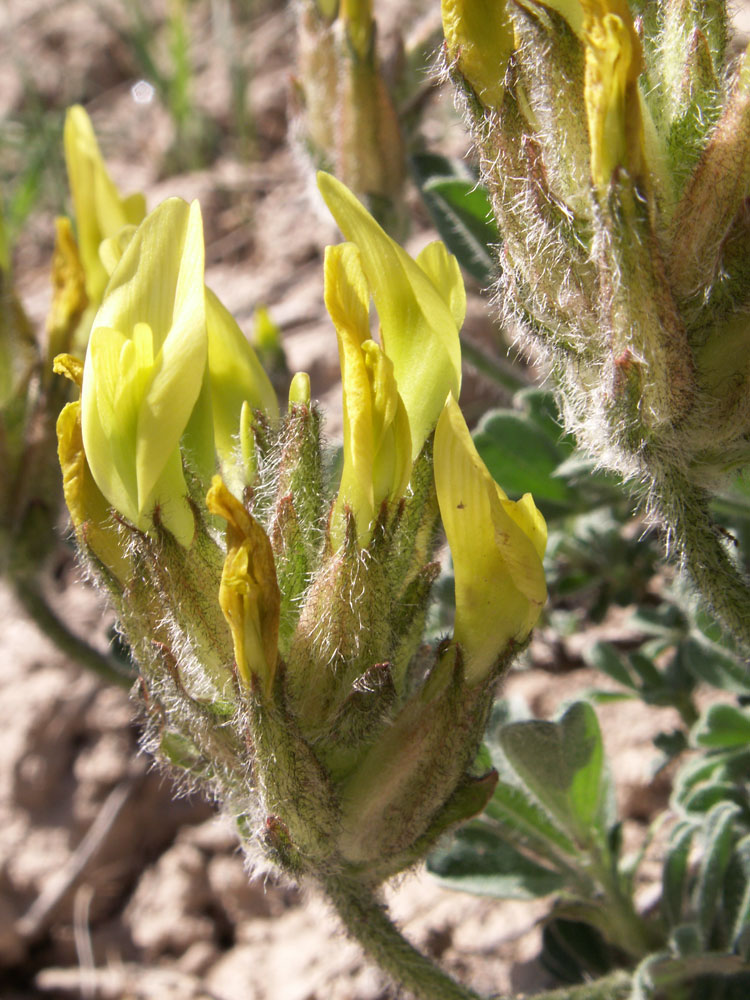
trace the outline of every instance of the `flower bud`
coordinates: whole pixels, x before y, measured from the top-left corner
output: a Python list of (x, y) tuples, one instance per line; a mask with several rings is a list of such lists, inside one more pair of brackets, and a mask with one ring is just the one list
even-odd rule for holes
[(227, 551), (219, 593), (219, 603), (232, 631), (237, 669), (243, 682), (249, 686), (253, 678), (259, 679), (267, 693), (272, 688), (277, 661), (280, 597), (270, 543), (262, 528), (216, 477), (207, 497), (207, 510), (227, 520)]
[(310, 379), (308, 374), (304, 372), (297, 372), (293, 377), (289, 389), (289, 405), (290, 409), (295, 406), (305, 406), (309, 407), (311, 400), (311, 392)]
[(384, 223), (397, 228), (403, 223), (402, 214), (393, 209), (399, 204), (406, 173), (405, 151), (399, 118), (378, 58), (376, 30), (370, 0), (342, 0), (337, 10), (322, 11), (321, 4), (306, 0), (299, 6), (296, 95), (298, 99), (295, 131), (303, 141), (304, 150), (315, 166), (331, 170), (362, 198)]
[(750, 46), (744, 54), (730, 97), (677, 206), (671, 228), (671, 243), (668, 264), (675, 293), (682, 299), (694, 296), (716, 280), (721, 266), (723, 243), (733, 221), (741, 210), (750, 189)]

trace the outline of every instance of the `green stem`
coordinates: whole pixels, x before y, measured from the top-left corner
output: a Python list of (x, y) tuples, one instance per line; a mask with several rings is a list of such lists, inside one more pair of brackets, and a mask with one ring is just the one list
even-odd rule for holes
[(631, 995), (632, 985), (632, 978), (630, 973), (622, 970), (618, 970), (596, 981), (534, 994), (534, 1000), (626, 1000)]
[(399, 984), (406, 988), (419, 1000), (481, 1000), (478, 994), (456, 982), (410, 944), (390, 920), (384, 906), (377, 901), (370, 889), (351, 879), (341, 876), (332, 876), (322, 881), (322, 886), (348, 932), (371, 958)]
[(116, 685), (128, 690), (132, 687), (134, 677), (123, 673), (110, 658), (100, 653), (86, 642), (71, 632), (63, 622), (57, 617), (35, 585), (21, 576), (12, 576), (10, 580), (15, 594), (23, 608), (42, 633), (46, 636), (68, 657), (94, 673), (108, 683)]
[(717, 619), (730, 632), (746, 655), (750, 654), (750, 581), (729, 557), (728, 539), (722, 535), (720, 527), (714, 522), (710, 511), (708, 494), (690, 482), (685, 476), (673, 469), (668, 469), (655, 480), (651, 507), (663, 522), (668, 532), (668, 547), (675, 549), (685, 570)]
[(605, 900), (604, 912), (608, 915), (605, 935), (611, 942), (633, 958), (639, 960), (649, 953), (655, 945), (663, 943), (650, 931), (649, 927), (635, 910), (632, 898), (623, 888), (612, 869), (612, 862), (598, 845), (592, 851), (591, 874), (599, 884), (604, 894)]

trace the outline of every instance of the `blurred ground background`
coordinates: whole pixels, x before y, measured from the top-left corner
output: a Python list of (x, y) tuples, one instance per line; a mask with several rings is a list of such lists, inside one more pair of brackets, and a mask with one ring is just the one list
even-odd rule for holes
[[(88, 1000), (386, 1000), (396, 994), (342, 934), (321, 900), (271, 882), (249, 884), (231, 828), (200, 798), (173, 799), (171, 782), (139, 754), (135, 707), (124, 692), (105, 685), (66, 660), (27, 622), (9, 594), (0, 589), (0, 995), (6, 1000), (81, 998)], [(168, 194), (200, 199), (206, 224), (207, 280), (249, 334), (255, 307), (265, 305), (281, 328), (290, 367), (310, 372), (314, 395), (329, 412), (328, 433), (335, 440), (340, 411), (335, 338), (323, 311), (322, 249), (338, 237), (315, 200), (310, 169), (287, 142), (290, 76), (293, 72), (294, 22), (284, 3), (202, 0), (189, 4), (190, 100), (204, 122), (194, 146), (176, 144), (175, 116), (149, 82), (148, 58), (170, 69), (167, 5), (96, 0), (90, 2), (6, 0), (0, 11), (0, 173), (12, 196), (17, 287), (33, 321), (41, 328), (49, 301), (49, 271), (54, 215), (67, 205), (61, 154), (61, 108), (76, 100), (89, 110), (114, 178), (125, 192), (144, 190), (151, 208)], [(411, 939), (466, 982), (487, 993), (535, 991), (550, 982), (537, 960), (544, 903), (503, 903), (445, 892), (419, 871), (387, 891), (394, 913)], [(653, 781), (653, 733), (672, 725), (667, 708), (644, 716), (635, 702), (604, 707), (599, 713), (610, 758), (616, 761), (620, 803), (634, 844), (668, 794), (668, 775)], [(543, 631), (505, 689), (545, 718), (593, 680), (580, 655), (592, 634), (554, 642)], [(77, 576), (73, 555), (63, 544), (46, 572), (50, 600), (77, 630), (105, 648), (112, 617)], [(421, 0), (405, 3), (377, 4), (385, 55), (397, 58), (396, 32), (431, 35), (437, 4)], [(462, 154), (465, 141), (447, 94), (434, 91), (422, 131), (425, 147)], [(475, 288), (471, 296), (467, 336), (485, 342), (497, 337), (486, 301)], [(464, 397), (477, 413), (500, 399), (496, 389), (468, 371)], [(412, 251), (434, 237), (426, 216), (413, 197)], [(613, 619), (597, 635), (623, 639), (623, 626)]]

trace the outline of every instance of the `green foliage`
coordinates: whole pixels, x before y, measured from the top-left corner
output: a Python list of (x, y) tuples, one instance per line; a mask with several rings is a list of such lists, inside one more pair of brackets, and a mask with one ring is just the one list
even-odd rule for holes
[(500, 240), (487, 191), (462, 163), (437, 154), (419, 154), (412, 157), (411, 163), (414, 176), (432, 220), (442, 239), (467, 272), (483, 286), (489, 285), (496, 277), (496, 258), (493, 248)]
[(480, 821), (475, 821), (464, 828), (453, 846), (439, 849), (430, 857), (430, 869), (446, 887), (499, 898), (530, 899), (561, 891), (566, 884), (562, 874), (536, 862), (497, 836), (496, 830)]
[[(544, 930), (544, 962), (562, 981), (574, 983), (637, 962), (631, 997), (663, 997), (667, 1000), (702, 1000), (712, 996), (740, 997), (750, 975), (750, 839), (749, 786), (750, 712), (724, 704), (710, 707), (697, 723), (691, 736), (694, 746), (710, 746), (715, 766), (689, 761), (678, 776), (673, 805), (679, 818), (670, 832), (662, 860), (660, 910), (639, 914), (633, 898), (639, 865), (621, 856), (619, 826), (612, 807), (613, 794), (596, 717), (590, 705), (578, 701), (555, 722), (531, 720), (505, 722), (499, 708), (488, 736), (488, 751), (502, 777), (482, 817), (470, 822), (428, 859), (428, 868), (447, 888), (519, 899), (553, 895), (556, 900)], [(726, 754), (732, 755), (734, 780), (738, 802), (726, 797)], [(696, 784), (722, 792), (717, 800), (679, 792)]]
[[(573, 935), (579, 946), (590, 952), (587, 942), (606, 955), (627, 955), (637, 959), (648, 950), (652, 930), (640, 923), (632, 901), (632, 874), (620, 855), (619, 826), (614, 816), (612, 783), (605, 761), (599, 725), (592, 706), (582, 701), (571, 705), (556, 722), (529, 720), (502, 722), (502, 712), (496, 712), (488, 737), (488, 749), (501, 777), (483, 816), (458, 831), (452, 844), (445, 846), (427, 862), (430, 869), (447, 887), (523, 899), (553, 894), (558, 898), (553, 911), (555, 929), (549, 931), (557, 952), (571, 958), (564, 933), (583, 923), (587, 929)], [(596, 962), (589, 970), (605, 971), (613, 963), (610, 958), (601, 969)]]

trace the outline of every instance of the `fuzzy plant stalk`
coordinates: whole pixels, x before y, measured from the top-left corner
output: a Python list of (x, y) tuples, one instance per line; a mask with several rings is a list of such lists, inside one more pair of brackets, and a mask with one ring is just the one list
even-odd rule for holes
[(397, 233), (403, 232), (405, 216), (402, 199), (407, 172), (405, 146), (398, 115), (378, 52), (377, 27), (371, 0), (296, 0), (297, 36), (297, 62), (292, 95), (293, 112), (291, 133), (296, 145), (315, 168), (331, 171), (349, 187), (388, 230)]
[[(498, 778), (474, 765), (497, 682), (528, 638), (547, 596), (542, 565), (547, 529), (529, 494), (514, 503), (496, 485), (476, 452), (457, 402), (461, 378), (459, 331), (467, 304), (458, 265), (441, 243), (431, 243), (413, 260), (390, 238), (346, 187), (329, 175), (319, 175), (320, 192), (348, 241), (325, 251), (325, 300), (338, 342), (343, 388), (343, 469), (334, 483), (321, 441), (321, 420), (306, 373), (294, 375), (283, 414), (267, 376), (231, 315), (204, 283), (204, 246), (200, 206), (172, 198), (101, 244), (99, 257), (109, 273), (83, 360), (70, 353), (58, 356), (55, 368), (80, 387), (80, 398), (63, 408), (57, 424), (65, 495), (82, 559), (111, 599), (139, 669), (146, 747), (180, 773), (185, 783), (207, 789), (233, 818), (251, 866), (322, 888), (352, 934), (387, 972), (423, 1000), (473, 998), (407, 943), (387, 917), (378, 894), (383, 882), (419, 861), (444, 831), (483, 809)], [(457, 583), (454, 634), (434, 647), (422, 642), (441, 521), (451, 549)], [(371, 299), (379, 317), (379, 337), (370, 329)]]
[(723, 0), (547, 0), (500, 0), (492, 4), (470, 0), (443, 0), (444, 66), (453, 81), (474, 139), (501, 233), (497, 301), (504, 318), (536, 357), (544, 358), (555, 381), (565, 425), (598, 462), (632, 482), (650, 514), (665, 527), (667, 543), (721, 622), (750, 654), (750, 588), (727, 537), (711, 516), (710, 502), (750, 460), (750, 216), (750, 59), (747, 52), (733, 60), (728, 43), (728, 14)]

